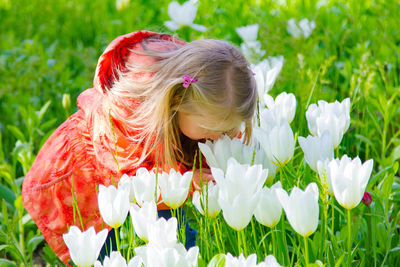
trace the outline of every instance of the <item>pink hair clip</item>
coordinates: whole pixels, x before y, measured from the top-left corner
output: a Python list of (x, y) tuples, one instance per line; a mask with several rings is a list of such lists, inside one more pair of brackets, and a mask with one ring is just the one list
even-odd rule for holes
[(188, 75), (183, 75), (182, 77), (184, 80), (183, 84), (182, 84), (184, 88), (188, 88), (192, 82), (194, 83), (198, 81), (197, 79)]

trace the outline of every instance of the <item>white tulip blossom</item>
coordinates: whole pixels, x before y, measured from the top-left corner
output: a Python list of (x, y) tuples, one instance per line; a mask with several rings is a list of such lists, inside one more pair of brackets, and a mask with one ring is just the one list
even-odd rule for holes
[(258, 95), (260, 100), (263, 101), (264, 94), (271, 90), (280, 72), (281, 72), (284, 60), (283, 56), (278, 56), (276, 57), (270, 57), (253, 66), (252, 65), (252, 69), (255, 74), (255, 78), (257, 87)]
[(120, 11), (121, 10), (125, 8), (129, 5), (130, 0), (116, 0), (116, 9)]
[(146, 242), (148, 241), (149, 236), (148, 232), (148, 228), (154, 223), (156, 222), (157, 218), (157, 209), (156, 205), (154, 201), (150, 202), (146, 202), (140, 207), (134, 204), (130, 206), (130, 213), (133, 227), (134, 227), (135, 232), (139, 237), (141, 239)]
[(263, 187), (260, 196), (257, 206), (254, 212), (255, 217), (258, 222), (262, 224), (271, 228), (275, 226), (280, 220), (282, 213), (282, 207), (277, 197), (276, 192), (277, 188), (282, 188), (281, 184), (278, 180), (278, 182), (271, 186), (271, 188)]
[(247, 257), (247, 258), (241, 253), (238, 258), (233, 256), (229, 253), (228, 252), (225, 256), (225, 266), (228, 267), (253, 267), (257, 266), (257, 256), (256, 254), (252, 254)]
[(312, 103), (308, 108), (306, 112), (306, 116), (309, 129), (312, 135), (317, 136), (321, 136), (324, 131), (328, 130), (333, 138), (333, 144), (334, 148), (337, 148), (341, 141), (345, 132), (348, 130), (350, 123), (350, 99), (346, 98), (341, 102), (336, 101), (333, 103), (328, 103), (322, 100), (318, 101), (318, 105)]
[(218, 203), (222, 210), (224, 219), (230, 227), (238, 231), (246, 227), (250, 221), (257, 204), (262, 187), (268, 175), (268, 170), (263, 169), (261, 165), (252, 165), (254, 166), (240, 164), (233, 158), (228, 159), (228, 165), (226, 175), (224, 173), (221, 169), (215, 168), (211, 168), (212, 174), (220, 190), (219, 191)]
[(116, 266), (121, 267), (127, 267), (127, 264), (125, 258), (123, 258), (119, 251), (112, 251), (110, 255), (110, 257), (106, 256), (105, 257), (102, 265), (100, 261), (96, 261), (96, 262), (94, 265), (94, 267), (112, 267)]
[(207, 212), (207, 216), (211, 218), (215, 218), (219, 213), (221, 209), (218, 204), (218, 194), (219, 190), (217, 185), (216, 185), (211, 181), (210, 181), (207, 186), (208, 187), (204, 186), (202, 192), (196, 191), (193, 193), (192, 202), (193, 204), (199, 212), (204, 216)]
[(150, 170), (150, 172), (145, 168), (143, 167), (138, 169), (135, 176), (132, 181), (136, 203), (141, 206), (145, 202), (158, 201), (160, 194), (159, 187), (158, 189), (156, 178), (156, 174)]
[(282, 206), (285, 211), (286, 216), (290, 224), (296, 232), (304, 237), (307, 237), (314, 233), (318, 226), (319, 210), (318, 202), (319, 192), (316, 183), (310, 183), (303, 192), (298, 186), (293, 188), (289, 197), (285, 189), (277, 189), (277, 195), (280, 202)]
[(188, 26), (198, 31), (204, 32), (208, 29), (204, 26), (192, 23), (196, 17), (197, 9), (197, 1), (188, 1), (180, 5), (178, 2), (174, 1), (169, 4), (168, 8), (168, 12), (169, 16), (172, 20), (171, 21), (167, 21), (163, 24), (172, 31), (175, 31), (184, 26)]
[(269, 255), (265, 258), (264, 262), (259, 263), (257, 266), (258, 267), (281, 267), (283, 266), (279, 264), (276, 259), (273, 255)]
[(295, 38), (300, 38), (302, 35), (304, 38), (308, 38), (311, 34), (314, 29), (315, 29), (316, 25), (314, 21), (310, 21), (306, 18), (299, 21), (297, 25), (295, 19), (293, 19), (293, 18), (288, 21), (287, 25), (287, 29), (288, 33), (292, 35)]
[(131, 203), (135, 202), (134, 186), (133, 181), (133, 177), (126, 175), (128, 174), (123, 174), (118, 183), (118, 188), (122, 187), (126, 187), (129, 192), (129, 200)]
[(343, 155), (340, 161), (336, 160), (332, 160), (328, 165), (326, 170), (326, 174), (332, 182), (332, 186), (335, 197), (341, 206), (349, 210), (352, 209), (358, 205), (362, 199), (372, 171), (373, 165), (373, 159), (367, 160), (363, 165), (357, 155), (353, 160), (346, 155)]
[(136, 254), (142, 258), (145, 266), (155, 267), (162, 266), (172, 267), (179, 266), (197, 266), (199, 249), (197, 246), (186, 250), (182, 244), (177, 242), (177, 219), (174, 216), (167, 221), (163, 218), (158, 219), (156, 222), (149, 225), (149, 241), (147, 245), (135, 248)]
[(275, 101), (270, 95), (266, 94), (264, 94), (264, 101), (267, 106), (268, 110), (272, 113), (272, 115), (276, 122), (280, 122), (282, 119), (286, 119), (290, 124), (292, 122), (295, 115), (296, 107), (297, 103), (294, 94), (291, 93), (287, 94), (286, 92), (282, 92), (282, 93), (278, 95), (275, 99)]
[(317, 163), (319, 160), (322, 161), (326, 159), (330, 160), (334, 158), (334, 154), (333, 139), (329, 131), (325, 131), (321, 136), (309, 136), (305, 138), (301, 136), (298, 139), (300, 146), (304, 153), (305, 160), (312, 170), (317, 171)]
[(100, 251), (104, 244), (108, 234), (108, 230), (104, 229), (96, 234), (94, 227), (91, 227), (87, 230), (83, 232), (76, 226), (71, 226), (67, 234), (63, 234), (63, 239), (65, 243), (69, 250), (70, 255), (72, 260), (77, 266), (86, 267), (92, 266), (98, 258)]
[(255, 24), (246, 26), (236, 28), (236, 31), (243, 40), (244, 41), (241, 45), (241, 49), (245, 57), (249, 58), (258, 57), (256, 58), (262, 57), (265, 53), (265, 51), (261, 49), (261, 42), (257, 40), (258, 28), (259, 28), (258, 24)]
[(100, 185), (99, 187), (98, 200), (98, 204), (100, 213), (105, 223), (113, 228), (117, 228), (122, 225), (125, 220), (128, 213), (130, 204), (129, 199), (129, 192), (126, 187), (122, 187), (117, 189), (115, 186), (111, 185), (107, 187)]
[(193, 247), (188, 250), (186, 250), (183, 244), (179, 243), (172, 247), (157, 247), (150, 244), (140, 247), (136, 247), (135, 250), (136, 254), (140, 256), (143, 260), (144, 266), (149, 267), (157, 267), (161, 266), (166, 267), (174, 267), (178, 266), (183, 267), (197, 267), (198, 263), (198, 259), (199, 249), (197, 246)]
[(288, 123), (284, 118), (280, 123), (274, 126), (270, 129), (264, 129), (257, 127), (254, 128), (254, 134), (261, 146), (265, 151), (268, 157), (271, 162), (278, 166), (283, 166), (287, 163), (292, 159), (294, 153), (295, 141), (293, 132)]
[(193, 175), (193, 171), (186, 172), (182, 175), (181, 173), (177, 172), (172, 168), (169, 173), (163, 173), (159, 175), (158, 182), (160, 187), (162, 198), (165, 204), (169, 207), (173, 209), (179, 208), (184, 202), (187, 198), (189, 191)]
[(261, 164), (263, 168), (269, 170), (268, 174), (268, 178), (271, 179), (275, 177), (276, 171), (276, 166), (270, 162), (266, 156), (265, 158), (265, 153), (262, 149), (258, 148), (254, 149), (254, 148), (247, 145), (243, 144), (241, 140), (237, 138), (230, 139), (227, 135), (223, 135), (222, 137), (217, 140), (212, 142), (208, 140), (204, 143), (198, 143), (200, 149), (202, 153), (205, 157), (207, 161), (208, 166), (221, 169), (226, 173), (228, 158), (233, 157), (238, 163), (245, 164), (252, 164), (253, 155), (255, 152), (254, 160), (254, 164)]

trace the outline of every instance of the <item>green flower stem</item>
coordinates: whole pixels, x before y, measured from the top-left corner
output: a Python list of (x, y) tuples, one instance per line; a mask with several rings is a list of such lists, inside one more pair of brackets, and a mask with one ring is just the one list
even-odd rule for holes
[(371, 253), (372, 234), (371, 218), (370, 209), (367, 205), (366, 210), (368, 215), (367, 220), (367, 225), (368, 229), (367, 236), (366, 246), (367, 256), (367, 262), (372, 262)]
[(304, 240), (305, 256), (305, 266), (307, 267), (309, 264), (309, 257), (308, 250), (307, 237), (304, 236), (303, 238)]
[(222, 231), (221, 231), (219, 223), (219, 219), (217, 217), (216, 220), (216, 225), (219, 235), (222, 248), (222, 252), (223, 252), (227, 251), (225, 249), (225, 245), (223, 239)]
[(351, 242), (352, 244), (351, 235), (351, 211), (349, 208), (347, 211), (347, 216), (348, 234), (348, 240), (347, 244), (348, 248), (348, 261), (347, 266), (351, 266), (352, 259), (351, 256)]
[(236, 231), (237, 233), (237, 237), (238, 251), (238, 257), (242, 252), (241, 244), (240, 235), (240, 231)]
[(117, 247), (117, 251), (120, 251), (120, 243), (119, 239), (118, 228), (114, 228), (114, 230), (116, 241)]
[(256, 235), (254, 226), (254, 222), (252, 218), (251, 220), (252, 233), (253, 237), (254, 247), (256, 251), (256, 255), (260, 256), (258, 255), (260, 255), (259, 252), (259, 248), (257, 244)]
[(288, 251), (286, 238), (285, 231), (284, 221), (282, 218), (281, 223), (281, 232), (283, 245), (284, 263), (283, 265), (285, 266), (289, 265), (290, 260), (289, 259), (289, 255)]
[(240, 232), (240, 233), (242, 236), (242, 241), (244, 249), (244, 255), (246, 258), (248, 254), (247, 249), (246, 242), (246, 238), (244, 233), (244, 229), (243, 228)]
[(335, 220), (333, 219), (335, 219), (334, 206), (334, 200), (335, 199), (331, 198), (332, 199), (331, 204), (332, 214), (331, 218), (332, 216), (331, 230), (333, 235), (335, 235), (335, 231), (333, 230), (335, 230), (334, 226), (335, 222), (334, 224)]
[(274, 228), (271, 228), (270, 232), (271, 230), (272, 240), (272, 245), (273, 253), (274, 257), (277, 257), (276, 250), (276, 244), (277, 246), (276, 238), (276, 234)]
[(221, 251), (220, 242), (220, 238), (219, 240), (220, 236), (219, 238), (220, 233), (217, 230), (216, 223), (216, 219), (213, 223), (214, 234), (216, 238), (215, 238), (217, 246), (218, 252), (219, 253), (225, 252), (222, 249)]

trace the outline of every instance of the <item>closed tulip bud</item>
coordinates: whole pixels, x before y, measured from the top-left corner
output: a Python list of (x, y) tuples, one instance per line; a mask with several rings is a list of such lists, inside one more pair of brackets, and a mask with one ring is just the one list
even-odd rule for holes
[(62, 100), (62, 104), (64, 108), (64, 109), (68, 111), (70, 109), (71, 103), (71, 99), (70, 94), (63, 94)]
[(218, 204), (218, 193), (219, 191), (218, 186), (214, 185), (214, 183), (210, 181), (208, 184), (207, 189), (205, 186), (203, 189), (203, 193), (202, 191), (201, 195), (199, 191), (195, 191), (193, 194), (192, 202), (193, 204), (199, 212), (203, 215), (207, 214), (207, 216), (211, 218), (215, 218), (219, 213), (221, 209)]
[(158, 180), (161, 192), (162, 197), (165, 204), (172, 209), (176, 209), (182, 205), (187, 198), (191, 182), (193, 176), (193, 172), (187, 172), (183, 174), (183, 175), (173, 169), (171, 169), (170, 173), (164, 173), (160, 175)]
[(133, 179), (132, 179), (133, 177), (126, 175), (128, 174), (123, 174), (120, 180), (119, 179), (118, 187), (126, 187), (126, 188), (129, 192), (129, 200), (132, 204), (135, 200), (135, 196), (134, 192)]
[(288, 94), (285, 92), (283, 92), (277, 96), (275, 100), (269, 95), (268, 94), (264, 94), (264, 100), (267, 107), (272, 113), (274, 117), (276, 122), (280, 122), (283, 119), (287, 120), (290, 124), (291, 123), (295, 115), (296, 107), (297, 104), (295, 96), (292, 93)]
[(371, 204), (372, 202), (372, 198), (370, 194), (371, 193), (365, 192), (363, 198), (362, 197), (362, 201), (368, 208)]
[(325, 131), (320, 137), (318, 136), (312, 137), (314, 136), (309, 136), (306, 138), (300, 136), (298, 139), (301, 149), (303, 150), (305, 159), (308, 164), (312, 170), (317, 171), (317, 161), (322, 161), (326, 159), (330, 160), (334, 158), (333, 140), (331, 135), (329, 131)]
[(281, 184), (278, 180), (278, 182), (274, 184), (271, 188), (263, 187), (260, 196), (257, 206), (254, 212), (255, 217), (259, 223), (260, 223), (271, 228), (275, 226), (280, 220), (282, 212), (282, 207), (277, 197), (276, 192), (277, 188), (282, 188)]
[(160, 197), (160, 192), (157, 185), (156, 176), (155, 172), (150, 172), (145, 168), (139, 168), (136, 173), (136, 175), (132, 180), (132, 184), (134, 191), (135, 200), (138, 205), (142, 205), (145, 202), (158, 201), (159, 195)]
[(149, 236), (148, 231), (148, 227), (154, 223), (156, 222), (157, 216), (157, 209), (156, 205), (154, 201), (150, 202), (146, 202), (142, 204), (142, 207), (138, 207), (136, 204), (131, 205), (130, 209), (130, 213), (133, 227), (134, 227), (135, 232), (139, 237), (141, 239), (146, 242), (148, 241)]
[(277, 195), (280, 202), (282, 206), (285, 211), (286, 216), (290, 224), (296, 232), (304, 237), (307, 237), (314, 233), (317, 228), (318, 224), (319, 211), (318, 200), (319, 193), (316, 183), (310, 183), (303, 192), (298, 186), (293, 188), (289, 197), (285, 190), (277, 188)]
[(122, 225), (125, 220), (128, 213), (130, 204), (129, 199), (129, 191), (124, 187), (116, 189), (113, 185), (106, 187), (104, 185), (100, 185), (99, 187), (98, 202), (99, 210), (102, 217), (104, 221), (110, 226), (114, 228), (117, 228)]
[(283, 166), (290, 161), (293, 156), (294, 152), (295, 141), (293, 132), (290, 127), (288, 122), (286, 120), (282, 120), (279, 125), (276, 125), (271, 129), (267, 131), (257, 127), (254, 130), (254, 134), (261, 146), (265, 151), (267, 155), (271, 162), (278, 166)]
[(339, 161), (333, 160), (328, 164), (327, 171), (327, 176), (329, 176), (332, 182), (332, 186), (335, 197), (341, 206), (349, 210), (352, 209), (358, 205), (362, 199), (372, 171), (373, 165), (373, 159), (369, 159), (363, 165), (358, 157), (352, 160), (345, 154)]
[(94, 227), (90, 227), (87, 231), (81, 232), (79, 228), (75, 226), (71, 226), (67, 234), (63, 234), (63, 239), (69, 250), (70, 255), (72, 260), (77, 266), (84, 267), (88, 267), (93, 265), (97, 259), (99, 255), (100, 251), (103, 246), (108, 234), (108, 230), (104, 229), (96, 234)]
[(337, 101), (333, 103), (328, 103), (322, 100), (318, 101), (318, 107), (315, 103), (310, 105), (306, 112), (306, 116), (308, 124), (308, 127), (312, 135), (316, 136), (320, 136), (327, 130), (332, 135), (334, 148), (338, 147), (341, 141), (344, 134), (349, 127), (350, 123), (350, 100), (351, 99), (347, 98), (340, 103)]

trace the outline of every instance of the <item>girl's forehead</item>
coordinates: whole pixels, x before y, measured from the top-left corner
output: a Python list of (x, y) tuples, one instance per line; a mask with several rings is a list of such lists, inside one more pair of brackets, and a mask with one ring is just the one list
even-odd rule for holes
[(216, 118), (212, 116), (197, 115), (193, 115), (191, 119), (194, 120), (197, 125), (205, 129), (215, 131), (220, 131), (224, 132), (240, 126), (241, 120), (232, 118), (220, 119), (222, 118)]

